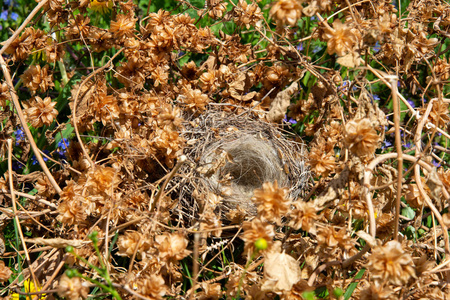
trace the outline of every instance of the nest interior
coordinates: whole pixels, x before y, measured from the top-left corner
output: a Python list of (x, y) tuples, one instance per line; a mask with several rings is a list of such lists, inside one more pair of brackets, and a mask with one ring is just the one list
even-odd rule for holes
[(238, 208), (249, 216), (256, 215), (256, 208), (251, 199), (255, 189), (261, 188), (263, 183), (277, 181), (280, 186), (289, 188), (291, 198), (296, 198), (302, 194), (306, 188), (310, 176), (304, 162), (305, 152), (303, 145), (294, 141), (292, 136), (280, 129), (278, 125), (251, 118), (246, 115), (239, 116), (234, 114), (215, 110), (211, 110), (186, 123), (183, 134), (189, 146), (184, 150), (189, 162), (180, 169), (181, 175), (176, 185), (176, 192), (179, 198), (179, 210), (186, 217), (193, 219), (212, 201), (204, 200), (212, 195), (221, 201), (213, 209), (224, 217), (230, 210)]

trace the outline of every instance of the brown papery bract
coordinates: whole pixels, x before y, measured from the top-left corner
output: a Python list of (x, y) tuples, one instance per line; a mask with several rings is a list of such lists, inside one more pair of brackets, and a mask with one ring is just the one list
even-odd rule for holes
[(262, 220), (258, 218), (256, 218), (251, 221), (245, 221), (242, 226), (244, 231), (242, 237), (245, 243), (245, 251), (247, 255), (247, 259), (251, 257), (255, 250), (255, 242), (259, 239), (264, 239), (268, 245), (269, 250), (273, 242), (273, 238), (275, 234), (273, 226)]
[(350, 150), (353, 153), (360, 157), (364, 157), (368, 156), (373, 155), (378, 145), (380, 139), (376, 131), (373, 127), (369, 119), (362, 119), (360, 120), (353, 120), (348, 122), (345, 127), (344, 141), (346, 145)]
[(333, 22), (333, 29), (326, 28), (324, 33), (321, 38), (323, 40), (328, 42), (327, 47), (327, 51), (329, 55), (335, 53), (339, 56), (343, 56), (356, 50), (359, 44), (361, 36), (358, 30), (353, 26), (346, 23), (343, 23), (338, 19)]
[(20, 76), (25, 86), (31, 90), (31, 94), (34, 95), (38, 91), (42, 92), (46, 92), (50, 87), (54, 87), (53, 78), (52, 74), (49, 70), (48, 64), (42, 68), (38, 65), (32, 65)]
[(52, 101), (50, 97), (46, 97), (43, 99), (37, 96), (29, 102), (24, 104), (25, 109), (24, 112), (28, 120), (34, 128), (38, 128), (45, 125), (50, 126), (58, 114), (58, 111), (54, 108), (57, 103)]
[(57, 288), (57, 292), (60, 297), (64, 297), (70, 300), (86, 299), (88, 295), (89, 289), (86, 284), (84, 286), (82, 279), (78, 277), (74, 277), (70, 278), (65, 274), (59, 279), (59, 284)]
[(269, 220), (273, 221), (280, 225), (282, 216), (287, 212), (290, 206), (291, 202), (287, 195), (287, 188), (278, 187), (277, 180), (273, 183), (267, 182), (263, 184), (262, 188), (255, 190), (254, 195), (252, 199), (257, 206), (258, 214), (262, 219)]
[(382, 283), (390, 282), (397, 285), (405, 284), (411, 277), (415, 277), (414, 265), (410, 254), (405, 252), (399, 242), (395, 241), (388, 241), (385, 245), (376, 247), (369, 258), (369, 262), (367, 266), (373, 277), (375, 279)]
[(302, 16), (302, 1), (298, 0), (278, 0), (272, 7), (270, 11), (270, 17), (276, 20), (277, 26), (281, 26), (286, 25), (295, 26), (297, 22)]
[(4, 282), (8, 280), (12, 274), (12, 272), (9, 267), (6, 266), (3, 260), (1, 260), (0, 263), (0, 282)]

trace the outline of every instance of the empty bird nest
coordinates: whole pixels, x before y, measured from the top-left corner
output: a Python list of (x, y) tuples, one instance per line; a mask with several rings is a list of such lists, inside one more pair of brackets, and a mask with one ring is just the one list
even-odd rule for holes
[(251, 118), (246, 114), (238, 115), (220, 110), (212, 109), (186, 122), (183, 136), (188, 141), (184, 152), (188, 161), (181, 167), (175, 183), (174, 190), (178, 197), (178, 208), (183, 217), (194, 221), (199, 215), (207, 210), (215, 213), (224, 219), (233, 220), (256, 215), (256, 208), (251, 199), (255, 189), (261, 188), (263, 183), (277, 181), (278, 186), (289, 188), (289, 196), (295, 199), (304, 193), (310, 176), (304, 161), (306, 148), (301, 143), (295, 142), (292, 134), (281, 130), (278, 125)]

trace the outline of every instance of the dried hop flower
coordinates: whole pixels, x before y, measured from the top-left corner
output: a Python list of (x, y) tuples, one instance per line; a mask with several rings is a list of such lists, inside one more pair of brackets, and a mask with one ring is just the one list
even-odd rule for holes
[(275, 220), (277, 224), (281, 225), (281, 218), (288, 210), (290, 205), (290, 201), (287, 196), (287, 189), (278, 187), (277, 180), (273, 184), (269, 182), (264, 183), (261, 189), (255, 189), (254, 195), (252, 199), (258, 206), (258, 213), (263, 219), (270, 220)]
[(8, 280), (12, 274), (12, 272), (9, 267), (5, 266), (5, 265), (4, 261), (0, 260), (0, 282), (3, 282)]
[(333, 23), (333, 29), (327, 28), (322, 36), (323, 40), (328, 42), (327, 45), (327, 51), (329, 55), (335, 53), (339, 56), (343, 56), (348, 53), (353, 52), (357, 46), (361, 36), (355, 27), (350, 25), (347, 23), (343, 23), (339, 20), (335, 20)]
[(310, 232), (314, 234), (316, 233), (314, 221), (319, 217), (317, 214), (318, 209), (313, 202), (296, 201), (292, 204), (295, 208), (291, 213), (291, 219), (289, 225), (297, 230), (300, 229)]
[(250, 25), (256, 25), (257, 22), (263, 18), (263, 15), (260, 8), (259, 7), (256, 3), (249, 4), (244, 0), (240, 0), (235, 8), (235, 12), (237, 16), (234, 18), (235, 22), (239, 25), (244, 25), (248, 30), (250, 27)]
[(269, 13), (271, 18), (276, 20), (278, 26), (282, 26), (288, 24), (286, 25), (294, 26), (301, 17), (302, 15), (302, 1), (296, 0), (278, 0), (272, 7)]
[(87, 286), (83, 285), (81, 278), (75, 277), (70, 278), (65, 274), (60, 278), (59, 284), (57, 288), (57, 292), (59, 296), (64, 297), (70, 300), (86, 299), (88, 295), (89, 289)]
[(145, 278), (137, 281), (134, 286), (138, 287), (137, 288), (137, 291), (143, 295), (149, 297), (151, 297), (151, 299), (163, 299), (164, 296), (167, 292), (167, 287), (164, 280), (161, 275), (156, 275), (152, 274), (148, 277), (150, 278)]
[(111, 33), (112, 31), (116, 37), (121, 38), (125, 36), (126, 37), (131, 37), (133, 34), (134, 29), (136, 21), (136, 20), (132, 15), (128, 15), (118, 14), (116, 17), (116, 21), (111, 21), (110, 29)]
[(369, 259), (368, 267), (374, 279), (384, 281), (382, 282), (388, 281), (394, 284), (400, 285), (407, 282), (411, 277), (415, 277), (415, 272), (411, 256), (403, 250), (400, 243), (394, 240), (385, 244), (385, 245), (374, 248), (373, 252)]
[(243, 233), (242, 238), (245, 243), (245, 251), (250, 258), (255, 249), (255, 242), (260, 239), (264, 239), (267, 243), (268, 249), (270, 248), (273, 243), (273, 238), (275, 235), (275, 233), (272, 225), (271, 225), (266, 222), (262, 222), (259, 218), (256, 218), (251, 221), (247, 221), (243, 222)]
[(24, 103), (25, 110), (24, 111), (26, 116), (28, 120), (34, 128), (38, 128), (44, 125), (50, 126), (57, 115), (58, 111), (53, 107), (56, 105), (56, 102), (52, 102), (50, 97), (46, 97), (43, 99), (37, 96), (36, 96), (34, 100), (29, 103)]
[(349, 147), (350, 151), (360, 157), (368, 156), (373, 154), (378, 145), (379, 137), (376, 131), (371, 124), (369, 119), (365, 118), (357, 121), (353, 120), (348, 122), (345, 127), (345, 131), (344, 140), (345, 144)]
[(150, 243), (143, 235), (138, 232), (134, 231), (127, 231), (123, 236), (119, 237), (117, 244), (119, 249), (118, 255), (132, 257), (136, 251), (136, 257), (139, 259), (145, 258), (146, 251), (150, 249)]
[(161, 259), (172, 260), (178, 261), (189, 255), (190, 251), (185, 248), (188, 246), (188, 241), (183, 235), (179, 234), (170, 234), (166, 233), (155, 237), (155, 240), (158, 244), (159, 255)]
[(53, 76), (49, 70), (49, 66), (46, 64), (42, 69), (40, 65), (31, 65), (20, 77), (23, 82), (24, 86), (28, 87), (33, 95), (39, 90), (42, 92), (46, 92), (49, 88), (54, 86), (53, 80)]

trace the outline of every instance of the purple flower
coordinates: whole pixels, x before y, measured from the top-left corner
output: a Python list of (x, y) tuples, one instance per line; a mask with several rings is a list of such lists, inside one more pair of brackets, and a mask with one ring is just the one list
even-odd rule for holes
[(437, 167), (440, 167), (441, 165), (441, 164), (437, 162), (437, 161), (433, 159), (432, 164)]
[(413, 108), (415, 108), (415, 104), (413, 100), (409, 98), (407, 101)]
[(297, 50), (299, 51), (303, 51), (304, 50), (303, 43), (299, 43), (298, 47), (297, 45)]
[(397, 10), (398, 8), (398, 1), (394, 0), (393, 2), (392, 0), (392, 5), (394, 5)]
[(17, 21), (19, 15), (17, 13), (13, 12), (12, 12), (10, 16), (12, 20)]
[(392, 146), (392, 143), (390, 141), (386, 140), (384, 140), (382, 147), (383, 150)]
[(293, 124), (297, 124), (297, 121), (291, 118), (288, 119), (288, 117), (286, 114), (285, 117), (283, 120), (283, 122), (287, 123), (291, 125)]
[(380, 100), (380, 97), (377, 95), (371, 95), (373, 99), (373, 100), (378, 101)]

